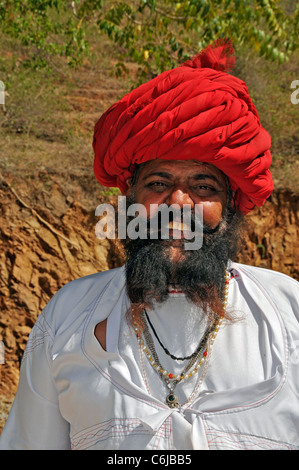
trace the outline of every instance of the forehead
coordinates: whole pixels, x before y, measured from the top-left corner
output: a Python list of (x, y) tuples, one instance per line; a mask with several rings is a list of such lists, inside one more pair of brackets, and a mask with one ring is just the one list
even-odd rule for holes
[(209, 163), (204, 162), (200, 162), (196, 160), (165, 160), (157, 159), (143, 163), (140, 173), (140, 178), (145, 178), (156, 173), (160, 173), (164, 172), (169, 174), (170, 176), (184, 178), (191, 178), (196, 175), (200, 174), (207, 175), (211, 175), (216, 176), (220, 183), (225, 184), (225, 176), (218, 168), (213, 165)]

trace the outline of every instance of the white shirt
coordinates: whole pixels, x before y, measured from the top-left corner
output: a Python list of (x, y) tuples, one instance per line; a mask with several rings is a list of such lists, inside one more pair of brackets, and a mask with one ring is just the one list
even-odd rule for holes
[[(237, 314), (239, 321), (221, 327), (216, 338), (204, 379), (194, 399), (188, 402), (188, 397), (195, 383), (186, 390), (177, 390), (183, 406), (171, 410), (165, 403), (165, 389), (160, 379), (147, 362), (142, 370), (136, 339), (124, 321), (129, 302), (126, 294), (124, 267), (74, 280), (65, 286), (53, 297), (39, 317), (31, 333), (22, 362), (19, 386), (15, 400), (0, 439), (0, 449), (147, 449), (151, 450), (232, 449), (299, 449), (299, 316), (298, 283), (284, 274), (233, 263), (229, 268), (232, 275), (229, 286), (228, 308)], [(107, 351), (103, 350), (94, 335), (94, 327), (107, 317)], [(150, 394), (145, 383), (145, 376), (149, 382)]]

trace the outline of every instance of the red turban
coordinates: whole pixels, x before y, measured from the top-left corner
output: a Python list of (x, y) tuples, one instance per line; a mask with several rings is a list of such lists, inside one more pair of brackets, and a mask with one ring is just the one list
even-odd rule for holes
[(95, 155), (94, 164), (94, 172), (99, 182), (105, 186), (117, 186), (124, 194), (127, 189), (126, 180), (132, 175), (136, 165), (153, 159), (180, 160), (196, 160), (209, 163), (215, 166), (227, 175), (232, 190), (236, 191), (235, 201), (237, 209), (242, 213), (246, 214), (256, 206), (262, 206), (273, 190), (273, 183), (269, 169), (271, 162), (270, 146), (271, 142), (268, 132), (261, 126), (256, 108), (250, 98), (246, 84), (241, 80), (227, 73), (227, 69), (234, 67), (234, 51), (230, 40), (222, 39), (209, 46), (196, 57), (169, 71), (164, 72), (147, 83), (140, 86), (125, 96), (106, 111), (95, 125), (93, 145)]

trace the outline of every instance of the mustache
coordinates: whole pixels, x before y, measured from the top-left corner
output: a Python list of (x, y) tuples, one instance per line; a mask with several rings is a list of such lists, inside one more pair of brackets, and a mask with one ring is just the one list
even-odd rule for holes
[[(160, 237), (162, 233), (169, 233), (169, 230), (178, 229), (194, 235), (200, 231), (206, 235), (212, 235), (217, 233), (220, 229), (221, 223), (219, 222), (216, 227), (211, 227), (204, 223), (202, 216), (202, 213), (196, 214), (194, 209), (189, 209), (187, 213), (185, 208), (171, 209), (169, 211), (170, 207), (165, 205), (165, 207), (161, 208), (155, 213), (146, 217), (144, 214), (140, 216), (146, 226), (147, 234), (150, 235), (155, 231)], [(136, 217), (127, 214), (127, 225)], [(174, 237), (169, 236), (169, 240)]]

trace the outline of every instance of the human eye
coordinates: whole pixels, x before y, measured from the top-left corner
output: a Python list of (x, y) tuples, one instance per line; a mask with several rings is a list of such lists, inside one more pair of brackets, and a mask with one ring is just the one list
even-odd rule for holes
[(197, 194), (201, 196), (212, 196), (218, 193), (219, 192), (217, 188), (213, 185), (212, 184), (200, 183), (202, 184), (198, 184), (192, 187), (192, 190)]
[(161, 181), (151, 181), (146, 185), (147, 187), (148, 188), (156, 192), (161, 192), (167, 189), (169, 185), (165, 182)]

